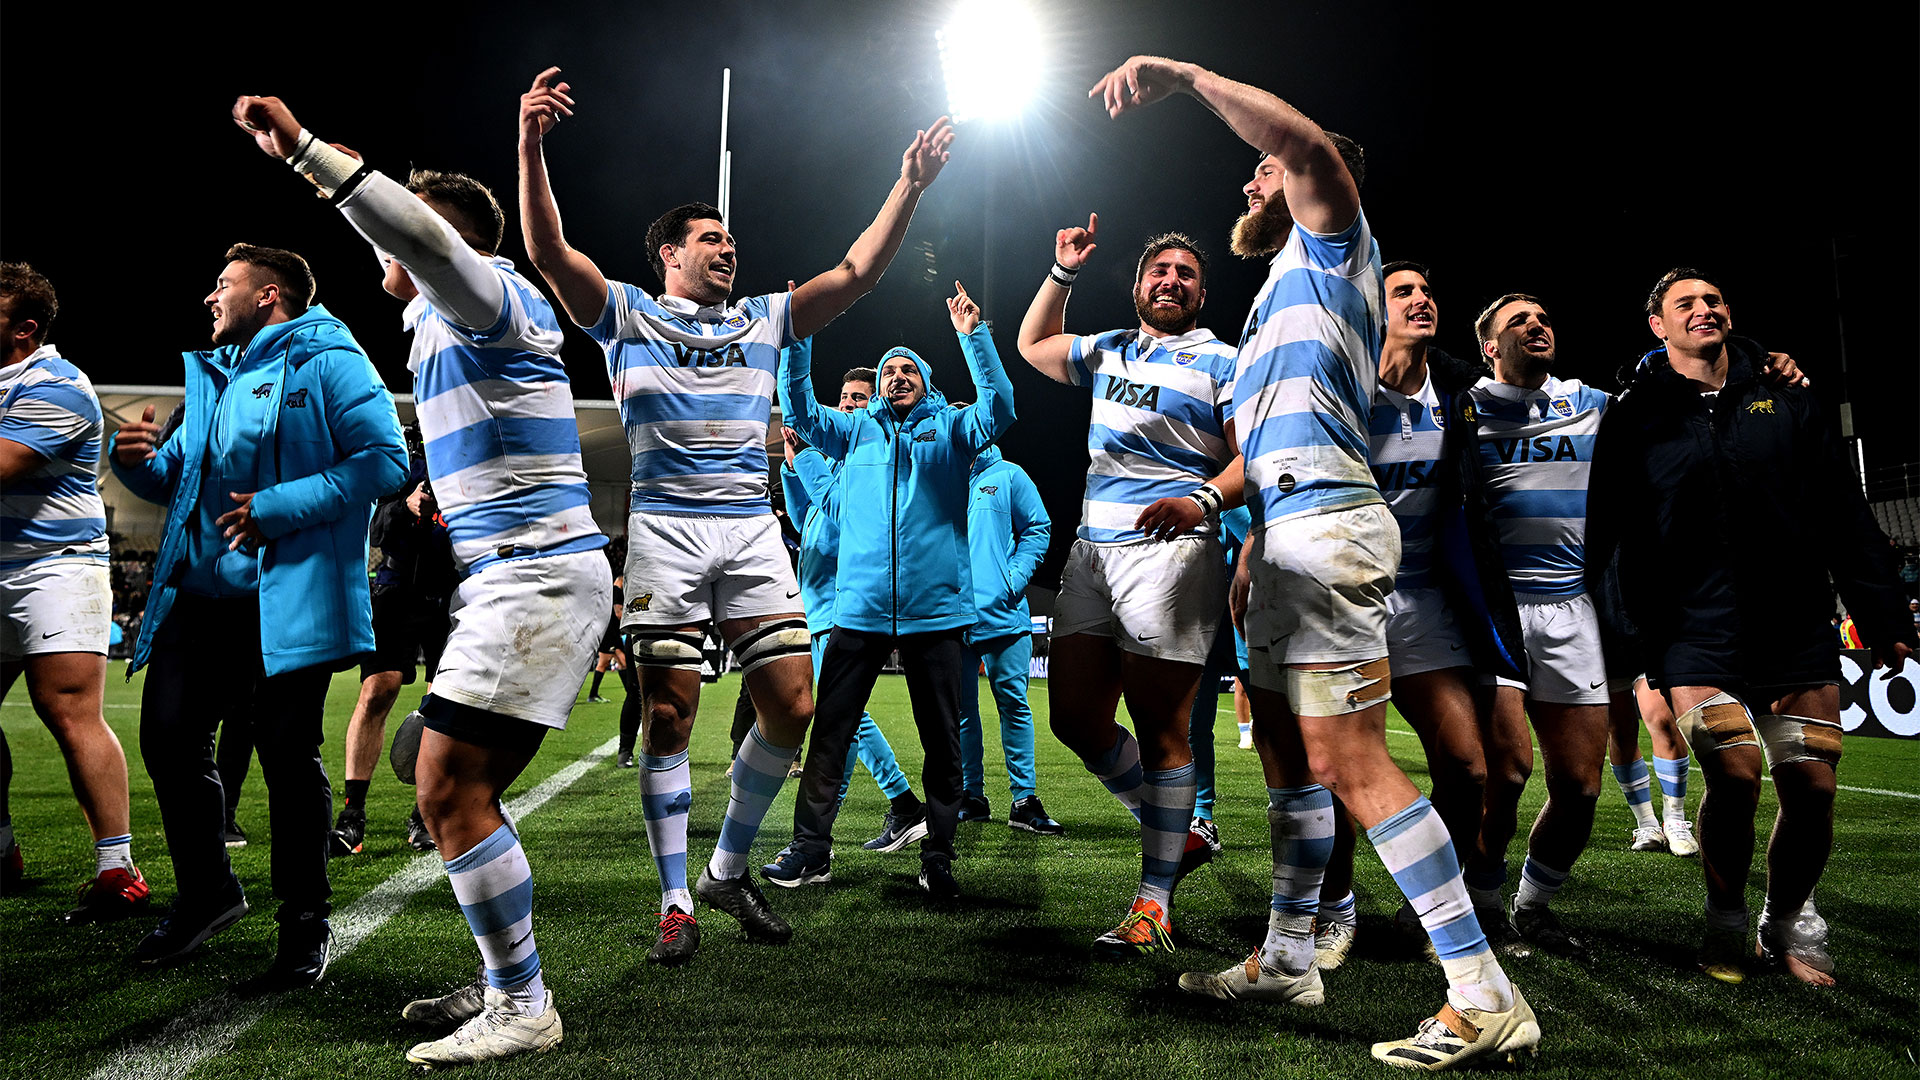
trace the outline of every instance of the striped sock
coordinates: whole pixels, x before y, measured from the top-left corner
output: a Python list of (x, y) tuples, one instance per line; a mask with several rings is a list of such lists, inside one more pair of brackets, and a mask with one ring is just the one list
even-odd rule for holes
[[(757, 726), (750, 728), (735, 757), (729, 802), (714, 853), (708, 865), (710, 876), (719, 879), (735, 878), (747, 873), (750, 850), (769, 807), (787, 776), (788, 766), (797, 748), (776, 746), (765, 739)], [(684, 823), (682, 854), (684, 859)]]
[(512, 831), (504, 825), (476, 846), (444, 864), (453, 890), (483, 958), (488, 985), (505, 993), (523, 1015), (539, 1016), (544, 1004), (545, 990), (532, 930), (532, 878), (523, 848)]
[(1269, 788), (1269, 818), (1273, 865), (1268, 938), (1261, 949), (1263, 963), (1292, 975), (1303, 974), (1314, 960), (1313, 918), (1318, 907), (1324, 872), (1332, 852), (1334, 840), (1333, 800), (1330, 792), (1319, 784), (1288, 788)]
[(1612, 765), (1611, 769), (1627, 803), (1635, 816), (1638, 828), (1658, 825), (1651, 803), (1651, 781), (1645, 758), (1636, 758), (1624, 765)]
[(111, 869), (132, 869), (134, 864), (131, 855), (131, 834), (103, 838), (95, 841), (96, 874), (103, 873)]
[(1141, 807), (1145, 781), (1137, 742), (1132, 733), (1116, 724), (1116, 738), (1111, 748), (1095, 758), (1083, 758), (1083, 763), (1138, 821), (1141, 817)]
[(1515, 902), (1518, 907), (1544, 906), (1549, 904), (1568, 878), (1571, 870), (1557, 870), (1538, 862), (1530, 853), (1523, 865), (1520, 884), (1516, 892)]
[(1457, 1009), (1473, 1008), (1504, 1012), (1513, 1007), (1515, 991), (1494, 957), (1470, 903), (1454, 849), (1444, 823), (1425, 797), (1417, 797), (1411, 804), (1367, 831), (1382, 861), (1418, 915), (1436, 949), (1449, 984), (1449, 1002)]
[(676, 907), (690, 915), (694, 909), (687, 881), (687, 819), (691, 798), (690, 771), (687, 752), (683, 751), (668, 758), (642, 754), (639, 775), (647, 840), (658, 871), (662, 891), (661, 912)]
[(1170, 911), (1172, 893), (1194, 810), (1196, 785), (1193, 764), (1167, 770), (1142, 771), (1142, 799), (1138, 812), (1141, 824), (1142, 872), (1138, 897), (1155, 901)]
[(1658, 779), (1663, 795), (1664, 816), (1666, 820), (1686, 820), (1687, 783), (1690, 758), (1684, 755), (1676, 759), (1662, 758), (1656, 755), (1653, 759), (1653, 770)]
[(1357, 926), (1357, 907), (1355, 894), (1349, 891), (1344, 897), (1331, 902), (1327, 901), (1323, 891), (1317, 914), (1317, 918), (1324, 922), (1336, 922), (1351, 926)]

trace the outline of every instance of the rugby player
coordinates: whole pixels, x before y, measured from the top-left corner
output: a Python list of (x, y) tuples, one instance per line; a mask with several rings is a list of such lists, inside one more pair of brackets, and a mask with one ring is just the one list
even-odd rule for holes
[(759, 719), (735, 755), (729, 804), (716, 849), (694, 888), (709, 904), (731, 914), (756, 939), (784, 943), (792, 934), (747, 875), (750, 845), (813, 717), (808, 635), (796, 583), (769, 500), (765, 445), (780, 349), (814, 334), (874, 287), (903, 241), (913, 210), (948, 159), (953, 132), (945, 116), (915, 137), (902, 156), (900, 175), (875, 219), (836, 266), (792, 290), (729, 303), (737, 265), (734, 242), (711, 205), (688, 203), (657, 218), (645, 237), (646, 257), (663, 287), (660, 296), (605, 277), (593, 260), (567, 242), (549, 181), (543, 141), (574, 109), (569, 87), (553, 67), (537, 75), (520, 105), (520, 195), (525, 247), (570, 316), (603, 346), (634, 458), (624, 625), (647, 709), (640, 776), (648, 840), (662, 883), (662, 933), (650, 959), (681, 963), (698, 944), (686, 874), (686, 836), (692, 784), (686, 754), (700, 693), (701, 628), (711, 620), (739, 661)]
[[(1073, 686), (1074, 692), (1049, 698), (1051, 730), (1139, 821), (1143, 857), (1140, 883), (1124, 919), (1094, 941), (1095, 948), (1115, 957), (1172, 949), (1172, 894), (1183, 871), (1211, 857), (1212, 849), (1191, 826), (1195, 816), (1196, 780), (1188, 718), (1224, 608), (1227, 575), (1217, 512), (1241, 504), (1242, 464), (1232, 449), (1234, 349), (1197, 324), (1205, 299), (1206, 261), (1194, 241), (1174, 232), (1150, 239), (1137, 262), (1133, 298), (1138, 326), (1080, 337), (1063, 332), (1070, 287), (1097, 246), (1097, 214), (1086, 225), (1056, 232), (1053, 265), (1021, 322), (1021, 356), (1049, 379), (1091, 391), (1090, 458), (1081, 522), (1062, 573), (1051, 643), (1051, 686)], [(1129, 732), (1115, 721), (1122, 694), (1137, 731)]]
[(1320, 1003), (1324, 997), (1311, 927), (1332, 832), (1332, 795), (1336, 790), (1368, 835), (1435, 942), (1449, 986), (1447, 1003), (1409, 1038), (1374, 1045), (1374, 1057), (1400, 1067), (1436, 1071), (1479, 1058), (1531, 1051), (1541, 1038), (1538, 1022), (1489, 949), (1467, 899), (1445, 823), (1387, 754), (1384, 723), (1388, 691), (1387, 602), (1399, 556), (1399, 532), (1367, 465), (1367, 416), (1376, 383), (1384, 318), (1379, 256), (1359, 201), (1361, 151), (1348, 139), (1332, 137), (1280, 98), (1191, 64), (1140, 55), (1107, 74), (1091, 90), (1114, 118), (1181, 92), (1198, 98), (1261, 154), (1244, 193), (1249, 211), (1234, 226), (1232, 250), (1247, 256), (1275, 256), (1242, 335), (1232, 397), (1254, 526), (1235, 571), (1230, 600), (1247, 635), (1255, 741), (1268, 779), (1275, 882), (1266, 942), (1242, 963), (1217, 974), (1188, 973), (1182, 988), (1223, 998)]
[(517, 831), (505, 817), (499, 797), (531, 762), (548, 730), (564, 728), (611, 606), (611, 571), (602, 553), (608, 541), (593, 522), (557, 322), (539, 290), (497, 254), (506, 220), (490, 190), (468, 176), (415, 170), (404, 186), (305, 131), (279, 99), (242, 97), (233, 116), (265, 152), (308, 176), (382, 257), (384, 290), (405, 303), (416, 404), (429, 474), (463, 576), (450, 605), (451, 629), (421, 713), (426, 720), (415, 766), (419, 806), (484, 961), (485, 985), (406, 1005), (408, 1020), (461, 1023), (448, 1037), (412, 1046), (407, 1060), (430, 1067), (486, 1060), (559, 1044), (564, 1028), (543, 974), (532, 930), (532, 876)]

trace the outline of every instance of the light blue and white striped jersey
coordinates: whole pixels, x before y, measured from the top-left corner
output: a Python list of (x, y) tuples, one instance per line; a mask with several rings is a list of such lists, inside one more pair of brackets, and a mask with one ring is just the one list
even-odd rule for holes
[(654, 297), (630, 284), (609, 281), (608, 305), (589, 332), (606, 350), (610, 378), (632, 452), (632, 511), (748, 516), (770, 513), (766, 443), (781, 349), (793, 344), (789, 293), (767, 294), (734, 305), (705, 307), (674, 296)]
[[(1202, 327), (1181, 335), (1155, 338), (1133, 329), (1073, 338), (1070, 347), (1070, 373), (1074, 385), (1088, 387), (1094, 395), (1088, 441), (1090, 461), (1078, 537), (1096, 543), (1129, 543), (1146, 539), (1134, 525), (1145, 508), (1161, 498), (1185, 496), (1221, 472), (1232, 459), (1223, 428), (1234, 415), (1232, 393), (1236, 351)], [(1217, 519), (1210, 515), (1195, 531), (1209, 536), (1217, 531)]]
[(1444, 419), (1430, 374), (1418, 392), (1408, 397), (1382, 384), (1376, 388), (1370, 420), (1370, 457), (1372, 471), (1384, 500), (1401, 528), (1402, 555), (1396, 578), (1396, 589), (1434, 588), (1430, 575), (1444, 434)]
[(1323, 236), (1295, 226), (1273, 264), (1242, 333), (1234, 392), (1237, 431), (1247, 470), (1248, 498), (1257, 526), (1292, 516), (1373, 504), (1382, 501), (1368, 465), (1368, 424), (1384, 332), (1384, 301), (1379, 250), (1363, 213), (1343, 232)]
[(504, 288), (502, 311), (494, 325), (476, 333), (456, 325), (418, 295), (407, 307), (403, 322), (414, 333), (409, 367), (415, 375), (415, 400), (433, 491), (451, 539), (455, 558), (470, 574), (502, 560), (599, 549), (608, 543), (592, 518), (570, 383), (559, 355), (563, 335), (549, 303), (505, 258), (488, 259)]
[(45, 344), (18, 363), (0, 368), (0, 438), (23, 444), (47, 459), (44, 465), (22, 477), (8, 482), (0, 493), (0, 572), (11, 572), (49, 558), (84, 558), (106, 563), (109, 554), (104, 506), (96, 485), (104, 425), (101, 407), (86, 375), (60, 356), (55, 346)]
[(1565, 381), (1549, 376), (1540, 389), (1531, 391), (1483, 377), (1471, 391), (1478, 425), (1482, 471), (1511, 583), (1517, 593), (1567, 597), (1584, 594), (1584, 542), (1592, 452), (1600, 421), (1611, 396), (1573, 380)]

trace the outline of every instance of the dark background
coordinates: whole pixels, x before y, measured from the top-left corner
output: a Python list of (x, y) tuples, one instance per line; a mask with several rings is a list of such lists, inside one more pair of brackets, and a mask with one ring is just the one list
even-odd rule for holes
[[(941, 301), (957, 276), (981, 299), (1016, 384), (1021, 419), (1002, 445), (1035, 476), (1056, 519), (1053, 570), (1073, 533), (1085, 463), (1086, 392), (1050, 384), (1016, 357), (1017, 322), (1049, 263), (1053, 230), (1101, 213), (1101, 246), (1075, 292), (1068, 329), (1088, 333), (1132, 323), (1129, 280), (1141, 240), (1167, 228), (1190, 232), (1214, 255), (1205, 324), (1232, 342), (1266, 268), (1227, 256), (1225, 239), (1255, 155), (1194, 100), (1175, 100), (1114, 123), (1084, 92), (1131, 52), (1171, 54), (1266, 88), (1367, 146), (1370, 173), (1362, 196), (1384, 256), (1431, 263), (1449, 351), (1470, 352), (1472, 315), (1502, 291), (1538, 293), (1555, 314), (1564, 375), (1612, 388), (1616, 371), (1653, 344), (1640, 308), (1648, 285), (1669, 266), (1692, 263), (1722, 277), (1739, 330), (1797, 358), (1830, 408), (1849, 397), (1871, 475), (1920, 458), (1914, 324), (1920, 289), (1915, 7), (1821, 3), (1778, 16), (1692, 4), (1502, 8), (1420, 4), (1070, 3), (1037, 3), (1052, 58), (1032, 107), (1017, 127), (962, 126), (950, 166), (922, 202), (905, 247), (880, 287), (817, 339), (821, 370), (872, 363), (887, 346), (908, 342), (930, 359), (949, 397), (971, 397)], [(656, 289), (640, 245), (647, 223), (673, 204), (715, 197), (721, 67), (733, 67), (734, 204), (743, 298), (828, 269), (873, 217), (913, 133), (946, 109), (934, 38), (947, 3), (576, 4), (557, 15), (510, 3), (257, 11), (206, 6), (111, 17), (97, 5), (8, 5), (0, 20), (0, 256), (33, 262), (55, 282), (63, 305), (53, 340), (98, 383), (179, 384), (179, 350), (205, 346), (211, 321), (202, 305), (228, 244), (242, 240), (298, 249), (315, 265), (322, 303), (352, 326), (395, 391), (410, 390), (398, 304), (381, 293), (371, 250), (289, 170), (260, 153), (225, 117), (237, 92), (280, 94), (310, 129), (397, 175), (413, 164), (467, 171), (494, 186), (509, 214), (506, 255), (524, 263), (513, 197), (516, 99), (542, 66), (562, 65), (579, 112), (548, 140), (548, 159), (570, 239), (610, 276)], [(610, 395), (600, 351), (575, 331), (565, 350), (579, 398)]]

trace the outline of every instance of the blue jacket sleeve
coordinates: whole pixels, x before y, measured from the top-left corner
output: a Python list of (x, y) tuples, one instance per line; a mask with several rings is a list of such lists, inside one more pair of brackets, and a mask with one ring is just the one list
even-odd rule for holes
[(1013, 388), (998, 355), (987, 323), (983, 321), (973, 332), (958, 337), (975, 386), (976, 400), (961, 412), (954, 429), (956, 441), (970, 453), (975, 455), (994, 442), (1010, 428), (1015, 419)]
[(264, 534), (271, 538), (341, 517), (352, 508), (369, 506), (375, 499), (399, 487), (407, 478), (407, 455), (393, 401), (367, 356), (355, 349), (333, 348), (307, 362), (328, 364), (322, 375), (328, 426), (340, 455), (334, 464), (318, 472), (270, 486), (255, 494), (251, 512)]
[(779, 402), (785, 422), (810, 446), (832, 459), (844, 459), (851, 445), (855, 417), (821, 407), (815, 396), (811, 371), (811, 337), (796, 342), (780, 353)]
[(794, 468), (783, 464), (780, 470), (780, 476), (786, 512), (789, 520), (803, 528), (808, 513), (812, 506), (812, 500), (803, 482)]
[(118, 434), (117, 430), (107, 443), (106, 451), (113, 474), (135, 495), (147, 501), (167, 506), (181, 473), (183, 440), (177, 437), (170, 439), (157, 449), (155, 457), (132, 466), (123, 466), (114, 452)]
[(1014, 546), (1009, 556), (1007, 571), (1016, 597), (1023, 595), (1049, 547), (1051, 530), (1050, 518), (1036, 487), (1023, 469), (1016, 466), (1010, 469), (1012, 522), (1015, 531)]

